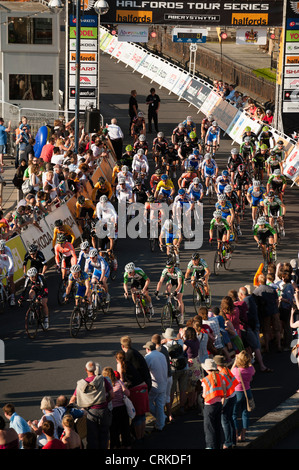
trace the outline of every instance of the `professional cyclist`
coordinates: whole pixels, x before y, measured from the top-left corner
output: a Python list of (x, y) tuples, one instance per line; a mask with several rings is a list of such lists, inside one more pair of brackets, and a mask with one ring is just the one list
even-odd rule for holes
[(45, 317), (43, 324), (44, 329), (49, 329), (49, 312), (47, 303), (48, 299), (48, 289), (47, 284), (43, 276), (39, 274), (36, 268), (33, 267), (28, 270), (26, 280), (25, 278), (24, 288), (23, 292), (18, 301), (19, 305), (20, 305), (28, 294), (29, 299), (33, 299), (37, 297), (41, 298), (42, 307)]
[(183, 124), (187, 132), (187, 133), (189, 137), (190, 132), (196, 132), (196, 125), (193, 121), (192, 116), (187, 116), (187, 117), (183, 122)]
[(268, 149), (271, 149), (275, 147), (275, 139), (273, 134), (270, 130), (268, 126), (264, 126), (262, 129), (262, 130), (258, 137), (259, 146), (263, 145), (263, 144), (267, 145)]
[(110, 200), (114, 192), (113, 191), (112, 186), (109, 181), (107, 181), (103, 176), (99, 177), (97, 184), (96, 182), (92, 191), (91, 199), (94, 204), (96, 204), (101, 196), (106, 195)]
[(146, 136), (143, 134), (141, 134), (138, 138), (138, 139), (135, 143), (134, 142), (133, 149), (136, 154), (139, 149), (143, 149), (144, 150), (144, 154), (147, 155), (148, 153), (148, 143), (146, 140)]
[(229, 247), (230, 229), (229, 225), (227, 221), (222, 215), (221, 211), (219, 210), (218, 210), (213, 212), (213, 218), (210, 222), (209, 239), (209, 243), (212, 243), (214, 229), (216, 228), (217, 243), (218, 249), (220, 248), (221, 244), (222, 243), (226, 244), (228, 250)]
[(85, 198), (85, 196), (80, 195), (77, 200), (76, 205), (76, 219), (86, 219), (87, 215), (89, 219), (93, 219), (95, 211), (95, 206), (92, 201), (88, 198)]
[(211, 178), (213, 183), (214, 183), (218, 175), (218, 167), (215, 160), (212, 157), (210, 153), (207, 153), (204, 158), (202, 166), (202, 178), (205, 182), (206, 190), (206, 194), (207, 196), (209, 191), (208, 189), (210, 181)]
[(201, 201), (203, 197), (203, 187), (201, 183), (200, 184), (200, 180), (197, 176), (196, 178), (194, 178), (189, 187), (187, 190), (187, 193), (190, 198), (190, 200), (192, 203), (192, 210), (194, 207), (194, 203), (198, 201)]
[(172, 181), (168, 176), (168, 175), (165, 174), (161, 176), (161, 180), (159, 182), (156, 187), (155, 194), (154, 193), (155, 198), (159, 200), (159, 201), (168, 200), (173, 200), (173, 197), (175, 193), (175, 189), (174, 185)]
[(170, 170), (172, 169), (173, 174), (173, 178), (176, 178), (176, 170), (179, 164), (179, 158), (177, 150), (175, 148), (174, 144), (170, 143), (164, 154), (162, 158), (162, 164), (166, 166), (166, 174), (170, 176)]
[(203, 157), (198, 149), (194, 149), (193, 153), (185, 160), (185, 164), (184, 165), (186, 170), (189, 166), (192, 166), (195, 172), (196, 171), (197, 172), (197, 176), (200, 176), (200, 172), (203, 159)]
[(244, 188), (245, 194), (246, 195), (250, 185), (251, 185), (251, 179), (249, 174), (244, 164), (242, 164), (237, 168), (237, 172), (235, 174), (233, 185), (236, 191), (239, 199), (241, 202), (241, 198), (242, 188)]
[(230, 179), (228, 170), (223, 170), (221, 175), (216, 178), (216, 190), (217, 194), (223, 194), (225, 187), (231, 183), (231, 179)]
[(77, 284), (76, 285), (75, 303), (77, 306), (79, 302), (79, 298), (86, 298), (89, 304), (87, 309), (91, 310), (92, 308), (91, 299), (91, 295), (90, 282), (88, 274), (82, 270), (80, 264), (77, 264), (71, 267), (70, 272), (68, 279), (68, 284), (66, 290), (66, 294), (65, 299), (66, 303), (68, 301), (68, 297), (71, 291), (73, 283)]
[(273, 245), (274, 250), (276, 248), (277, 240), (277, 233), (275, 229), (271, 227), (271, 226), (268, 222), (267, 224), (266, 218), (262, 216), (258, 218), (257, 223), (254, 228), (253, 234), (254, 238), (258, 245), (262, 249), (263, 257), (265, 257), (266, 253), (266, 244), (268, 238), (268, 240), (270, 245)]
[(234, 217), (236, 224), (237, 235), (240, 236), (242, 235), (240, 227), (240, 202), (237, 193), (233, 189), (231, 185), (226, 185), (224, 189), (224, 193), (226, 197), (227, 201), (231, 203), (233, 208), (234, 213)]
[(171, 293), (172, 287), (176, 287), (174, 293), (179, 305), (180, 312), (181, 318), (180, 316), (179, 324), (184, 325), (184, 305), (183, 301), (184, 283), (184, 277), (182, 272), (175, 264), (173, 257), (169, 257), (166, 263), (166, 265), (161, 274), (160, 279), (157, 285), (155, 294), (158, 299), (159, 292), (165, 280), (166, 285), (166, 289), (169, 295)]
[(265, 216), (269, 218), (269, 224), (274, 228), (274, 217), (277, 217), (277, 222), (279, 225), (282, 236), (285, 236), (284, 223), (283, 218), (286, 212), (286, 208), (279, 197), (275, 195), (274, 191), (270, 190), (264, 200), (260, 203), (264, 208), (264, 212)]
[(255, 151), (257, 144), (257, 140), (258, 142), (257, 136), (251, 129), (251, 127), (247, 126), (244, 131), (243, 135), (242, 136), (242, 141), (244, 142), (246, 137), (248, 137), (250, 138), (250, 142), (254, 149)]
[(119, 183), (120, 178), (124, 178), (127, 185), (128, 184), (133, 189), (134, 183), (133, 173), (130, 171), (128, 166), (127, 165), (123, 165), (118, 175), (117, 181), (118, 185)]
[(227, 167), (230, 174), (231, 182), (232, 180), (233, 182), (235, 173), (239, 165), (244, 164), (244, 161), (237, 148), (233, 148), (231, 151), (231, 155), (228, 160)]
[(102, 283), (106, 294), (106, 302), (108, 303), (110, 300), (110, 295), (108, 289), (108, 280), (110, 273), (110, 268), (107, 262), (103, 257), (98, 254), (98, 250), (94, 248), (90, 250), (89, 257), (86, 262), (84, 270), (91, 278), (91, 284)]
[[(149, 306), (150, 314), (152, 316), (154, 315), (154, 311), (151, 298), (148, 291), (150, 283), (150, 279), (141, 268), (135, 266), (135, 265), (132, 261), (125, 266), (124, 283), (123, 281), (124, 295), (127, 299), (129, 295), (129, 283), (133, 302), (136, 304), (136, 290), (140, 289), (146, 300)], [(137, 309), (140, 308), (137, 304)]]
[(59, 271), (61, 268), (62, 279), (64, 279), (66, 275), (66, 269), (71, 266), (77, 264), (77, 257), (73, 245), (67, 241), (66, 235), (60, 232), (57, 237), (57, 242), (54, 249), (55, 251), (55, 262)]
[(235, 215), (232, 203), (228, 200), (225, 194), (219, 194), (218, 196), (218, 200), (215, 205), (216, 211), (219, 210), (221, 213), (222, 217), (226, 219), (229, 225), (232, 226), (232, 225)]
[(134, 154), (132, 165), (133, 178), (136, 179), (140, 173), (141, 172), (148, 174), (149, 170), (149, 167), (148, 160), (145, 154), (143, 149), (139, 149), (135, 155)]
[(258, 206), (259, 206), (264, 197), (266, 190), (263, 186), (262, 188), (260, 181), (256, 180), (254, 180), (252, 186), (248, 189), (247, 194), (247, 199), (252, 209), (252, 215), (253, 227), (254, 229), (256, 219)]
[(81, 271), (84, 271), (86, 261), (89, 257), (89, 253), (91, 249), (89, 242), (86, 240), (80, 244), (80, 251), (78, 256), (77, 263), (81, 267)]
[(152, 151), (154, 160), (155, 160), (156, 168), (160, 165), (162, 157), (163, 157), (165, 153), (168, 146), (168, 140), (164, 137), (164, 133), (162, 132), (158, 132), (156, 138), (154, 138), (153, 143)]
[(281, 170), (279, 171), (283, 172), (283, 167), (281, 158), (278, 152), (277, 154), (274, 149), (270, 151), (270, 155), (267, 159), (265, 163), (265, 165), (267, 172), (268, 178), (272, 173), (273, 175), (274, 170)]
[(4, 240), (0, 240), (0, 258), (1, 260), (4, 264), (6, 268), (6, 273), (9, 285), (10, 300), (10, 304), (11, 306), (15, 306), (15, 292), (14, 275), (15, 269), (14, 260), (11, 249), (7, 246)]
[(220, 128), (217, 123), (216, 121), (213, 121), (206, 134), (205, 141), (206, 148), (207, 152), (212, 152), (213, 156), (216, 152), (216, 151), (219, 147), (220, 143)]
[(187, 136), (187, 131), (183, 123), (179, 123), (177, 127), (173, 130), (172, 137), (172, 142), (176, 149), (182, 144)]
[(208, 302), (210, 290), (208, 282), (209, 281), (210, 271), (206, 262), (203, 258), (201, 258), (199, 253), (197, 252), (192, 255), (191, 261), (188, 263), (185, 275), (185, 280), (189, 279), (189, 275), (191, 275), (191, 284), (194, 288), (196, 284), (196, 280), (201, 279), (203, 282), (205, 292), (206, 300)]
[(252, 160), (254, 155), (255, 147), (250, 137), (248, 136), (246, 136), (240, 146), (240, 154), (243, 159), (244, 163), (246, 162), (247, 165), (252, 164)]
[(286, 153), (284, 145), (284, 142), (282, 140), (278, 140), (276, 145), (275, 146), (273, 150), (274, 150), (282, 162), (285, 162), (286, 158)]
[(167, 255), (171, 255), (170, 250), (170, 246), (173, 245), (177, 257), (177, 261), (178, 261), (180, 242), (181, 244), (182, 238), (181, 231), (178, 225), (174, 223), (171, 219), (166, 219), (166, 220), (163, 224), (160, 234), (159, 239), (160, 248), (162, 249), (163, 247), (163, 240), (165, 240), (166, 249), (167, 251)]
[(102, 196), (99, 201), (96, 207), (96, 213), (98, 220), (96, 227), (96, 231), (100, 227), (104, 228), (107, 234), (109, 241), (109, 249), (112, 250), (114, 245), (116, 228), (117, 224), (118, 216), (116, 211), (114, 207), (110, 201), (108, 201), (107, 196)]
[(179, 159), (180, 157), (182, 168), (184, 165), (184, 163), (187, 158), (192, 154), (193, 154), (193, 150), (194, 150), (192, 145), (191, 140), (188, 136), (183, 143), (179, 146), (178, 151)]
[(157, 185), (161, 179), (162, 171), (163, 170), (159, 169), (160, 168), (156, 169), (154, 175), (153, 173), (150, 179), (150, 185), (151, 191), (154, 195), (156, 190)]
[(128, 204), (133, 202), (133, 191), (132, 193), (133, 188), (127, 183), (124, 177), (120, 177), (118, 181), (118, 185), (116, 187), (116, 197), (119, 203), (124, 203)]
[(116, 161), (112, 171), (112, 175), (111, 186), (114, 192), (115, 192), (116, 183), (117, 181), (118, 175), (121, 170), (122, 163), (120, 161)]
[(271, 188), (279, 197), (283, 202), (283, 198), (287, 182), (285, 176), (281, 173), (280, 169), (277, 169), (273, 171), (273, 172), (270, 176), (267, 183), (267, 191), (268, 193)]
[(44, 255), (42, 251), (38, 250), (38, 246), (34, 244), (31, 244), (28, 248), (28, 250), (25, 255), (24, 257), (23, 266), (24, 275), (26, 275), (26, 270), (28, 262), (30, 262), (30, 267), (34, 267), (37, 269), (38, 273), (44, 276), (48, 266)]
[(120, 161), (121, 165), (127, 165), (130, 170), (132, 166), (133, 156), (133, 146), (129, 144), (125, 148), (125, 152), (122, 156)]
[(55, 247), (58, 234), (61, 233), (66, 235), (66, 239), (72, 244), (74, 244), (76, 238), (73, 231), (69, 225), (65, 224), (64, 225), (62, 219), (57, 219), (54, 223), (55, 227), (54, 228), (52, 246)]
[(186, 171), (187, 172), (184, 172), (178, 180), (178, 184), (179, 188), (182, 188), (187, 189), (190, 185), (194, 179), (194, 178), (198, 177), (198, 175), (193, 166), (189, 165)]
[(257, 176), (258, 172), (259, 169), (260, 171), (260, 178), (262, 182), (263, 180), (263, 175), (265, 162), (267, 159), (269, 155), (268, 150), (268, 148), (266, 144), (262, 144), (259, 148), (255, 153), (252, 161), (253, 163), (253, 172), (255, 177)]
[(178, 190), (178, 195), (174, 198), (173, 209), (172, 208), (173, 213), (173, 217), (180, 221), (182, 213), (185, 207), (185, 211), (184, 213), (186, 216), (186, 210), (190, 209), (191, 207), (191, 203), (190, 198), (186, 193), (185, 189), (182, 188)]
[(143, 134), (146, 135), (146, 126), (145, 122), (144, 115), (142, 112), (138, 112), (137, 116), (134, 117), (132, 122), (131, 129), (131, 136), (133, 137), (134, 141), (134, 142), (138, 139), (139, 135)]
[(214, 120), (213, 115), (209, 115), (203, 119), (201, 125), (201, 137), (204, 141), (207, 132), (210, 127), (211, 127)]

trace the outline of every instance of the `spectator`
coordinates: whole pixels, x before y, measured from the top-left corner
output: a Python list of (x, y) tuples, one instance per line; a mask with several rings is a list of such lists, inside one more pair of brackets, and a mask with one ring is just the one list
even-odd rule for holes
[(62, 420), (65, 414), (69, 414), (74, 418), (72, 419), (77, 419), (83, 417), (84, 415), (84, 411), (72, 406), (68, 406), (68, 400), (66, 396), (64, 395), (60, 395), (56, 400), (56, 405), (54, 409), (54, 413), (55, 419), (58, 425), (58, 435), (59, 439), (61, 435), (62, 434), (63, 430)]
[(267, 110), (266, 110), (265, 114), (262, 120), (262, 121), (268, 125), (272, 125), (273, 119), (273, 114), (271, 110), (269, 109)]
[(16, 413), (15, 406), (11, 403), (7, 403), (3, 408), (4, 416), (5, 414), (6, 419), (8, 419), (10, 423), (10, 428), (12, 428), (17, 432), (20, 444), (21, 449), (22, 447), (22, 441), (23, 437), (26, 432), (30, 432), (30, 427), (24, 418), (23, 418)]
[(49, 140), (49, 142), (43, 146), (40, 157), (44, 162), (51, 162), (51, 161), (53, 154), (55, 143), (55, 138), (53, 137), (52, 136)]
[(111, 119), (111, 124), (107, 126), (108, 131), (108, 135), (111, 141), (117, 160), (121, 159), (123, 148), (123, 142), (124, 136), (123, 132), (119, 126), (117, 124), (117, 120), (118, 119), (115, 118)]
[(160, 98), (156, 93), (155, 88), (151, 88), (150, 90), (150, 94), (148, 95), (146, 99), (146, 103), (148, 107), (148, 132), (152, 134), (152, 120), (154, 123), (154, 125), (156, 133), (160, 132), (159, 131), (158, 126), (158, 112), (160, 108)]
[(52, 421), (48, 421), (46, 420), (42, 425), (42, 431), (45, 436), (46, 436), (47, 442), (45, 445), (43, 445), (42, 449), (49, 449), (53, 450), (60, 449), (66, 449), (66, 446), (58, 438), (54, 437), (54, 425)]
[(188, 363), (188, 375), (187, 402), (187, 409), (192, 409), (197, 408), (197, 395), (196, 386), (201, 376), (201, 365), (199, 359), (199, 350), (200, 344), (197, 336), (196, 331), (192, 326), (190, 326), (184, 329), (184, 348), (183, 348), (187, 355)]
[(160, 352), (165, 356), (167, 362), (168, 374), (166, 390), (165, 395), (166, 395), (165, 399), (166, 405), (166, 413), (168, 421), (170, 422), (173, 420), (171, 402), (170, 394), (172, 386), (173, 380), (172, 373), (169, 356), (168, 352), (166, 348), (163, 344), (161, 344), (162, 339), (160, 335), (158, 334), (154, 334), (151, 339), (152, 342), (156, 345), (156, 349)]
[(162, 431), (165, 424), (165, 417), (164, 408), (166, 401), (166, 389), (168, 374), (167, 362), (164, 355), (156, 349), (156, 345), (149, 340), (143, 347), (146, 351), (145, 359), (151, 375), (152, 385), (149, 395), (149, 403), (150, 411), (156, 419), (155, 428), (156, 431)]
[(1, 116), (0, 118), (0, 166), (2, 166), (4, 165), (3, 156), (6, 152), (7, 140), (7, 135), (11, 130), (11, 121), (9, 121), (8, 127), (5, 127), (4, 124), (4, 120)]
[(134, 117), (136, 117), (138, 113), (138, 103), (136, 98), (137, 94), (137, 91), (132, 89), (129, 101), (129, 111), (130, 121), (129, 132), (129, 136), (131, 136), (131, 128)]
[(235, 86), (232, 84), (231, 83), (228, 87), (228, 93), (225, 97), (225, 99), (229, 101), (234, 99), (235, 93)]
[(0, 449), (19, 449), (19, 440), (17, 432), (12, 428), (6, 429), (5, 428), (5, 420), (0, 415)]
[(28, 420), (28, 424), (31, 428), (37, 435), (37, 441), (38, 447), (43, 447), (47, 442), (47, 438), (43, 431), (42, 427), (45, 421), (52, 421), (54, 428), (54, 432), (53, 436), (58, 440), (58, 426), (55, 419), (54, 410), (55, 404), (53, 398), (49, 396), (45, 396), (41, 401), (40, 409), (42, 410), (43, 414), (42, 418), (38, 421), (34, 421)]
[(235, 350), (239, 352), (244, 349), (244, 346), (241, 339), (240, 334), (240, 326), (239, 313), (238, 309), (234, 304), (232, 298), (228, 296), (224, 296), (221, 302), (220, 311), (220, 315), (222, 315), (225, 321), (225, 327), (231, 338), (231, 340)]
[[(111, 423), (111, 412), (108, 406), (109, 402), (113, 399), (113, 389), (111, 383), (106, 378), (102, 376), (99, 365), (90, 360), (86, 363), (85, 368), (87, 377), (77, 382), (77, 386), (70, 400), (70, 404), (77, 402), (78, 407), (86, 409), (87, 415), (87, 449), (108, 449), (109, 434), (109, 430)], [(87, 384), (92, 384), (93, 387), (88, 394)]]
[(60, 438), (61, 442), (64, 444), (67, 449), (81, 449), (83, 448), (81, 439), (79, 435), (74, 429), (74, 420), (73, 416), (69, 414), (65, 414), (62, 419), (63, 432)]
[(22, 443), (23, 445), (23, 449), (28, 449), (30, 450), (37, 449), (37, 437), (36, 433), (32, 432), (26, 432), (23, 437)]
[(279, 315), (283, 330), (283, 342), (284, 350), (290, 350), (290, 347), (292, 339), (292, 334), (290, 326), (290, 319), (292, 307), (293, 307), (295, 290), (292, 284), (292, 278), (291, 274), (292, 270), (288, 269), (284, 269), (281, 276), (281, 280), (277, 284), (279, 296)]

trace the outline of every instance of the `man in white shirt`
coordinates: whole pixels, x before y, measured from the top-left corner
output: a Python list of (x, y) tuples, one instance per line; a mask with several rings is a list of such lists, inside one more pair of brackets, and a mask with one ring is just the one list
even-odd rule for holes
[(108, 135), (110, 139), (116, 155), (118, 161), (119, 159), (120, 161), (123, 151), (122, 153), (123, 141), (124, 135), (121, 129), (117, 124), (117, 120), (116, 118), (112, 118), (111, 120), (111, 124), (107, 126), (108, 131)]
[(60, 151), (58, 147), (56, 148), (54, 147), (53, 155), (51, 159), (51, 164), (57, 165), (56, 164), (62, 165), (64, 162), (65, 158), (64, 154), (60, 154)]
[(156, 346), (153, 342), (149, 341), (142, 347), (146, 349), (145, 359), (149, 369), (152, 381), (152, 387), (149, 392), (149, 405), (151, 414), (156, 418), (155, 430), (162, 431), (164, 427), (166, 416), (164, 412), (164, 408), (166, 401), (166, 389), (168, 377), (168, 370), (167, 361), (164, 355), (156, 349)]

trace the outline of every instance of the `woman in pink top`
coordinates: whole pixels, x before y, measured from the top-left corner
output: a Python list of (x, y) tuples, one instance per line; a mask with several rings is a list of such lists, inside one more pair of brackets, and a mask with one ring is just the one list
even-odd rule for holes
[[(233, 420), (234, 420), (237, 437), (237, 440), (242, 442), (246, 440), (245, 439), (246, 432), (249, 426), (249, 416), (250, 412), (247, 411), (247, 405), (246, 398), (241, 379), (242, 378), (248, 399), (252, 398), (251, 383), (255, 370), (251, 363), (251, 358), (249, 354), (244, 350), (237, 355), (234, 363), (232, 367), (231, 371), (238, 381), (238, 383), (235, 389), (236, 395), (236, 402), (233, 411)], [(242, 428), (240, 433), (238, 430), (238, 416), (241, 412), (242, 424)]]

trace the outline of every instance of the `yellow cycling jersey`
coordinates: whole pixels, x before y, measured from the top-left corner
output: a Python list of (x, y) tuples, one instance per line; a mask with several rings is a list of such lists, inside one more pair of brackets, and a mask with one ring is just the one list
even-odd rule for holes
[(161, 190), (159, 189), (172, 190), (174, 188), (174, 184), (173, 184), (172, 180), (169, 179), (165, 181), (161, 180), (157, 185), (156, 190), (158, 192)]

